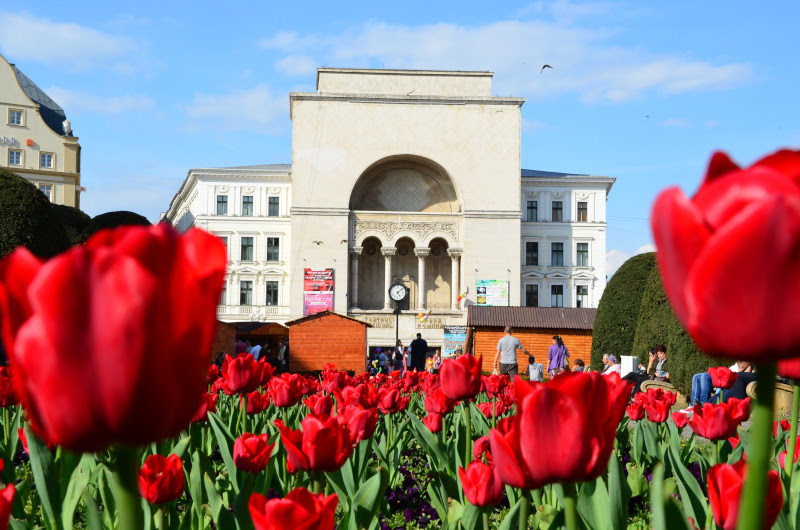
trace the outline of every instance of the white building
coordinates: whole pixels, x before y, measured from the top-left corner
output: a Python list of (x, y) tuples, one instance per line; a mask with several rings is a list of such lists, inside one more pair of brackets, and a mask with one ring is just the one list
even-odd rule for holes
[(605, 286), (605, 202), (614, 178), (520, 170), (521, 107), (525, 99), (492, 97), (490, 72), (375, 70), (320, 68), (317, 77), (317, 93), (290, 93), (290, 111), (293, 122), (293, 164), (191, 170), (164, 217), (182, 230), (198, 225), (224, 238), (228, 246), (230, 263), (219, 317), (225, 321), (257, 320), (283, 322), (301, 316), (322, 285), (304, 282), (305, 269), (332, 270), (333, 292), (328, 294), (332, 310), (370, 322), (369, 344), (393, 344), (396, 321), (388, 287), (400, 282), (409, 290), (398, 319), (399, 336), (406, 341), (419, 332), (432, 344), (441, 343), (444, 326), (465, 324), (467, 305), (476, 303), (578, 307), (596, 307)]

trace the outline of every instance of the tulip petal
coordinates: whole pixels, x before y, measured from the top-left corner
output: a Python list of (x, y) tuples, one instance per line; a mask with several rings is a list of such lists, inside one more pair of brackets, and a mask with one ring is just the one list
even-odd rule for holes
[(703, 185), (704, 186), (717, 179), (724, 176), (729, 173), (740, 170), (739, 166), (731, 160), (729, 156), (726, 153), (718, 151), (713, 154), (708, 167)]
[[(744, 210), (713, 235), (697, 257), (685, 287), (688, 313), (687, 329), (704, 352), (711, 355), (755, 361), (765, 357), (774, 360), (797, 356), (796, 346), (800, 341), (800, 312), (796, 311), (795, 302), (800, 296), (800, 232), (800, 198), (774, 195), (771, 200), (757, 203)], [(747, 282), (746, 290), (736, 285)]]
[(787, 176), (795, 181), (800, 186), (800, 151), (785, 150), (781, 150), (758, 161), (754, 166), (764, 166), (769, 167)]
[(689, 320), (690, 314), (685, 297), (685, 288), (691, 268), (710, 236), (710, 232), (706, 225), (700, 212), (678, 188), (670, 188), (659, 195), (653, 207), (651, 224), (658, 253), (658, 263), (662, 276), (665, 290), (678, 317), (685, 323)]

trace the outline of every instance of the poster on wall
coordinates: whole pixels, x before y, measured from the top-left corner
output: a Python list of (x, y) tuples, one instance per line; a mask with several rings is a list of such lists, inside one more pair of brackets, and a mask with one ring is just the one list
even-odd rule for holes
[(482, 280), (478, 279), (476, 285), (476, 304), (487, 306), (509, 306), (509, 282), (504, 280)]
[(303, 301), (303, 316), (312, 315), (319, 312), (327, 310), (333, 310), (334, 294), (334, 270), (330, 268), (321, 269), (309, 268), (304, 268)]
[(443, 328), (444, 333), (443, 352), (442, 350), (443, 357), (450, 357), (453, 355), (457, 348), (461, 347), (462, 351), (464, 351), (465, 347), (467, 328), (466, 326), (449, 326), (445, 325)]

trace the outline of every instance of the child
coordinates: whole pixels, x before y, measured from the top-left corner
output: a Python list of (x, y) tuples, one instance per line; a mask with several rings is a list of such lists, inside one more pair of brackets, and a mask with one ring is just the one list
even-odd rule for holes
[(544, 378), (544, 371), (543, 364), (535, 362), (535, 358), (532, 356), (529, 357), (528, 376), (530, 381), (543, 382)]
[(585, 370), (585, 364), (583, 360), (581, 359), (576, 359), (574, 363), (575, 365), (574, 371), (577, 372), (584, 372)]

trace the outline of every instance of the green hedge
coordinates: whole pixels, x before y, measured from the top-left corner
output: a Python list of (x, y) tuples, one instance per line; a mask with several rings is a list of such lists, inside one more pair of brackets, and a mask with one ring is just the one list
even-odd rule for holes
[(53, 204), (53, 210), (55, 215), (64, 227), (68, 239), (71, 245), (76, 245), (83, 244), (86, 240), (87, 236), (86, 231), (92, 219), (87, 214), (76, 208), (63, 205)]
[(51, 257), (69, 248), (70, 244), (64, 228), (54, 213), (51, 203), (39, 189), (27, 180), (5, 169), (0, 168), (0, 257), (7, 255), (18, 246), (24, 246), (39, 257)]
[(133, 225), (150, 226), (151, 224), (146, 217), (131, 211), (114, 211), (98, 215), (92, 219), (87, 228), (86, 233), (86, 239), (101, 229), (111, 228), (128, 225)]
[(612, 277), (607, 286), (599, 303), (594, 325), (592, 342), (591, 365), (593, 369), (598, 370), (602, 367), (602, 354), (607, 353), (618, 355), (627, 355), (632, 351), (642, 298), (649, 276), (655, 265), (655, 253), (647, 253), (634, 256), (625, 262)]

